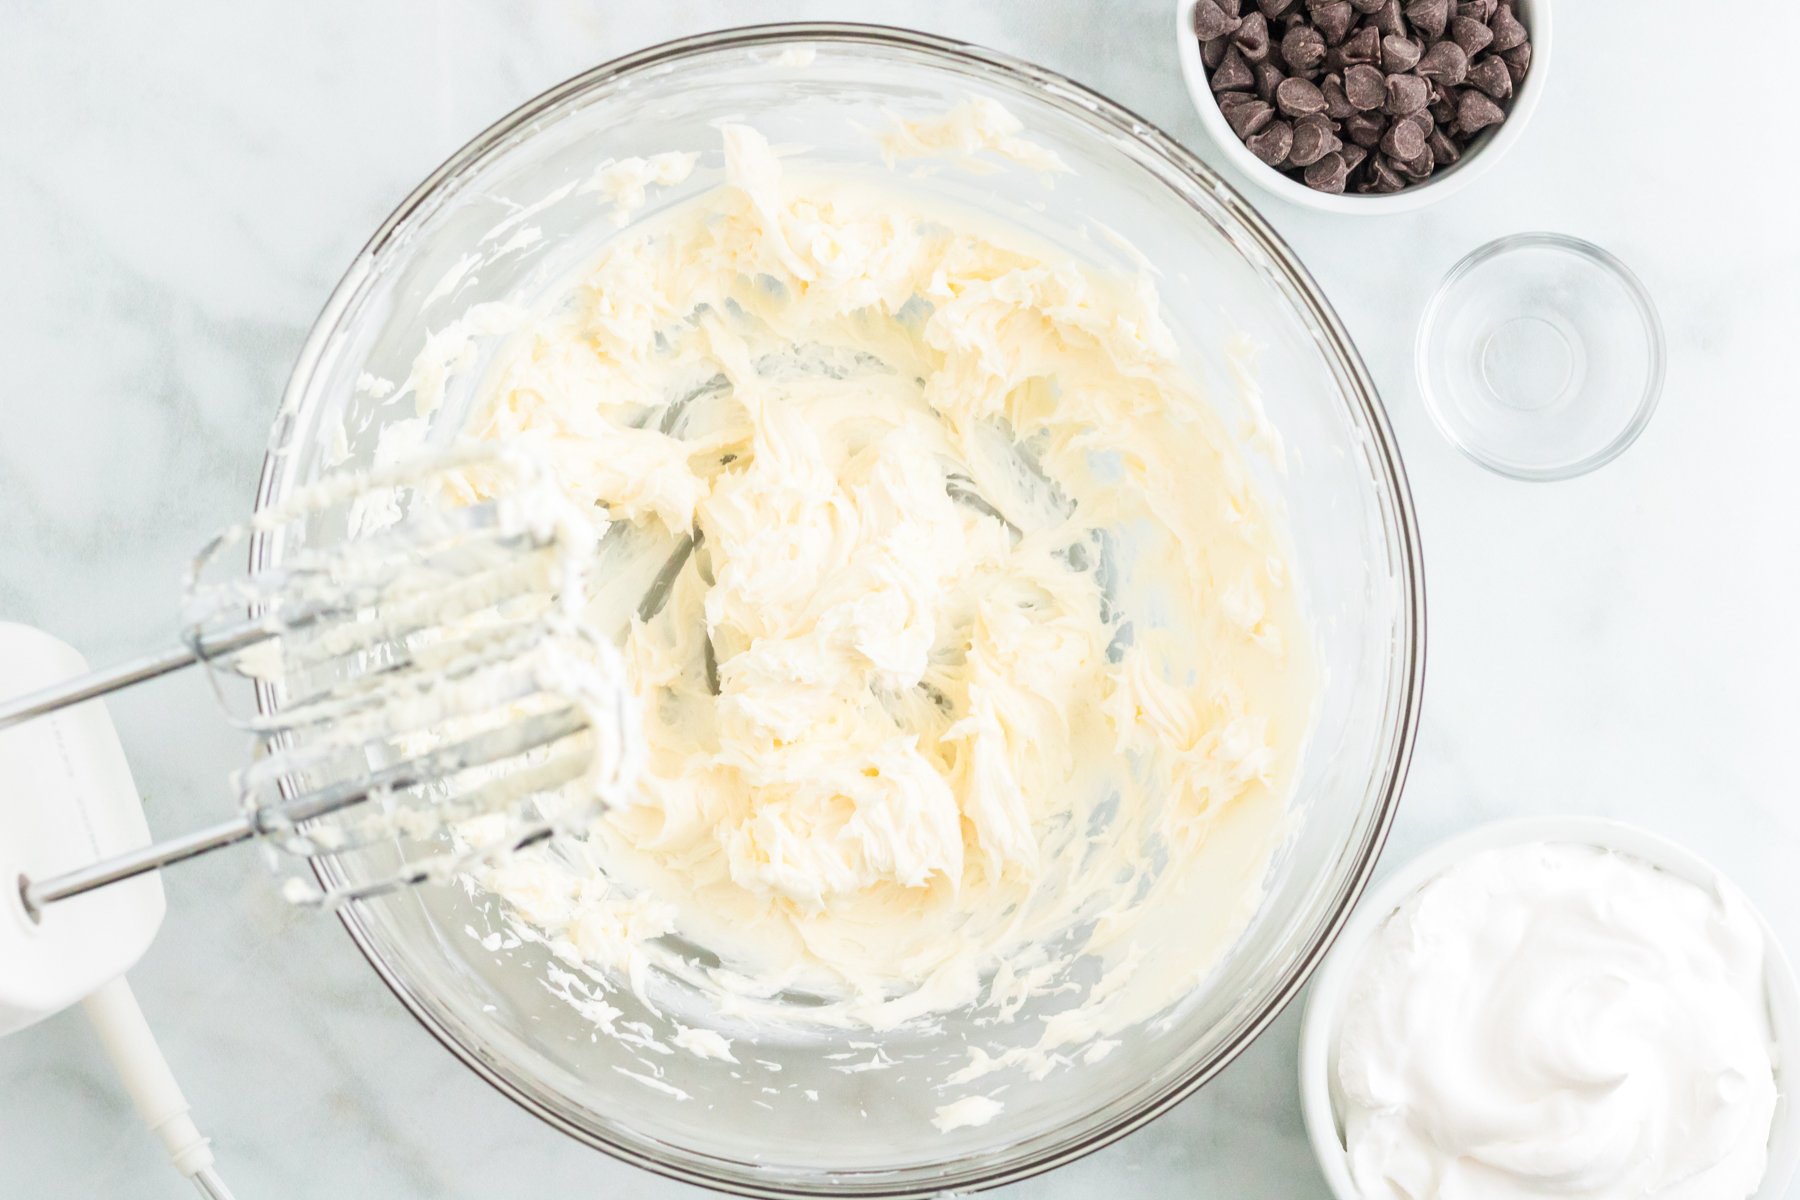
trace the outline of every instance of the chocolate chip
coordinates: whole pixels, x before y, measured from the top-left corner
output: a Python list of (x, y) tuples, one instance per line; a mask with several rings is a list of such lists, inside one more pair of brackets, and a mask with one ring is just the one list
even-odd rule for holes
[(1335, 75), (1326, 75), (1320, 87), (1325, 100), (1325, 114), (1335, 120), (1343, 120), (1359, 110), (1350, 102), (1341, 79)]
[(1512, 94), (1513, 88), (1512, 79), (1503, 60), (1497, 57), (1489, 56), (1475, 63), (1468, 71), (1467, 82), (1496, 101), (1508, 99)]
[(1400, 0), (1386, 0), (1375, 16), (1376, 27), (1383, 35), (1406, 36), (1409, 32), (1407, 24), (1403, 15)]
[(1242, 140), (1260, 133), (1276, 120), (1277, 114), (1275, 107), (1259, 99), (1239, 110), (1240, 120), (1235, 128)]
[(1326, 103), (1322, 90), (1310, 81), (1291, 77), (1280, 84), (1276, 93), (1276, 103), (1284, 114), (1294, 117), (1301, 117), (1325, 111)]
[(1238, 28), (1232, 36), (1232, 40), (1246, 59), (1253, 64), (1262, 62), (1269, 57), (1271, 50), (1270, 36), (1266, 18), (1259, 12), (1254, 12), (1242, 18)]
[(1501, 52), (1516, 48), (1526, 42), (1527, 34), (1523, 25), (1518, 21), (1510, 4), (1502, 2), (1498, 6), (1488, 25), (1493, 32), (1492, 49)]
[(1460, 160), (1461, 152), (1455, 143), (1442, 129), (1434, 130), (1428, 139), (1428, 146), (1433, 155), (1434, 160), (1439, 167), (1448, 166)]
[(1326, 44), (1335, 46), (1343, 42), (1356, 20), (1356, 15), (1348, 0), (1332, 0), (1332, 2), (1313, 10), (1314, 23), (1324, 36)]
[(1326, 49), (1324, 36), (1314, 27), (1303, 25), (1295, 25), (1287, 30), (1280, 43), (1282, 59), (1290, 73), (1301, 75), (1316, 71), (1323, 61)]
[(1344, 120), (1343, 129), (1346, 136), (1361, 147), (1372, 148), (1378, 145), (1389, 123), (1385, 119), (1373, 113), (1360, 113)]
[(1230, 93), (1234, 95), (1245, 96), (1245, 101), (1221, 109), (1227, 120), (1241, 141), (1263, 130), (1275, 118), (1275, 110), (1270, 104), (1243, 93)]
[(1448, 126), (1453, 124), (1456, 116), (1459, 89), (1440, 83), (1433, 83), (1433, 99), (1428, 105), (1426, 111), (1435, 123)]
[(1505, 64), (1510, 75), (1515, 89), (1521, 84), (1529, 69), (1532, 55), (1531, 43), (1527, 42), (1501, 53), (1500, 57)]
[(1344, 74), (1344, 87), (1348, 100), (1354, 108), (1364, 111), (1378, 108), (1385, 102), (1386, 88), (1384, 77), (1379, 70), (1366, 64), (1359, 64), (1347, 68)]
[(1255, 64), (1253, 70), (1255, 77), (1255, 92), (1258, 97), (1272, 104), (1274, 100), (1276, 89), (1286, 77), (1272, 58)]
[(1449, 36), (1452, 42), (1461, 48), (1466, 56), (1471, 59), (1478, 55), (1493, 40), (1493, 33), (1485, 23), (1469, 18), (1459, 16), (1451, 22)]
[(1231, 18), (1237, 18), (1242, 15), (1241, 0), (1216, 0), (1222, 10)]
[(1389, 114), (1397, 116), (1419, 111), (1428, 104), (1430, 96), (1430, 85), (1420, 76), (1408, 74), (1397, 74), (1386, 77), (1383, 110)]
[(1466, 136), (1504, 120), (1505, 112), (1491, 99), (1475, 89), (1467, 89), (1458, 96), (1456, 128)]
[(1268, 19), (1272, 20), (1288, 12), (1294, 5), (1297, 0), (1258, 0), (1258, 7), (1263, 15)]
[(1310, 166), (1326, 155), (1339, 149), (1342, 143), (1335, 133), (1328, 119), (1320, 113), (1299, 119), (1295, 124), (1294, 139), (1287, 160), (1297, 167)]
[(1353, 143), (1348, 143), (1337, 152), (1343, 159), (1349, 172), (1354, 173), (1369, 155), (1369, 151), (1360, 145)]
[(1391, 125), (1379, 143), (1380, 150), (1397, 160), (1411, 160), (1426, 148), (1426, 138), (1417, 125), (1409, 120), (1401, 120)]
[(1418, 43), (1409, 38), (1399, 35), (1389, 34), (1382, 41), (1382, 66), (1385, 71), (1397, 73), (1401, 73), (1412, 70), (1422, 56), (1422, 48)]
[(1199, 0), (1194, 12), (1193, 24), (1195, 33), (1201, 40), (1206, 41), (1229, 34), (1239, 28), (1240, 20), (1227, 14), (1216, 0)]
[(1485, 23), (1494, 13), (1498, 0), (1458, 0), (1456, 16)]
[(1385, 0), (1350, 0), (1353, 7), (1361, 15), (1373, 15), (1380, 10)]
[(1274, 120), (1260, 132), (1246, 139), (1246, 145), (1257, 158), (1271, 166), (1280, 166), (1287, 157), (1294, 141), (1294, 127), (1286, 121)]
[(1445, 40), (1436, 43), (1426, 50), (1417, 65), (1417, 72), (1421, 77), (1451, 85), (1460, 85), (1466, 77), (1468, 68), (1468, 57), (1459, 45), (1452, 41)]
[(1394, 169), (1385, 156), (1375, 155), (1368, 164), (1368, 181), (1364, 187), (1368, 192), (1380, 194), (1399, 191), (1405, 186), (1405, 182)]
[(1378, 31), (1371, 26), (1365, 25), (1344, 41), (1340, 52), (1344, 65), (1377, 63), (1381, 56), (1381, 43)]
[(1303, 178), (1307, 186), (1319, 191), (1329, 193), (1343, 193), (1350, 170), (1341, 156), (1335, 152), (1326, 155), (1304, 170)]
[(1249, 64), (1236, 46), (1230, 46), (1212, 76), (1211, 87), (1214, 92), (1240, 91), (1252, 88), (1254, 84), (1254, 77)]
[(1449, 20), (1449, 0), (1408, 0), (1404, 9), (1405, 17), (1416, 28), (1427, 34), (1429, 39), (1436, 39), (1443, 36)]
[(1231, 44), (1229, 37), (1222, 35), (1215, 38), (1201, 42), (1201, 55), (1203, 64), (1209, 72), (1217, 69)]
[(1401, 174), (1415, 181), (1421, 181), (1430, 176), (1435, 168), (1435, 161), (1429, 149), (1422, 149), (1418, 155), (1408, 160), (1394, 160), (1396, 167)]

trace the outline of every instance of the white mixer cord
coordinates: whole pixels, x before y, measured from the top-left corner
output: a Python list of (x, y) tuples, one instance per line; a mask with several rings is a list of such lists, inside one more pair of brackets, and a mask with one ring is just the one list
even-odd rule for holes
[(102, 1042), (144, 1123), (158, 1136), (176, 1169), (193, 1182), (200, 1194), (213, 1200), (232, 1200), (232, 1195), (216, 1172), (209, 1139), (201, 1135), (189, 1114), (188, 1104), (124, 976), (103, 985), (82, 1002), (83, 1009)]

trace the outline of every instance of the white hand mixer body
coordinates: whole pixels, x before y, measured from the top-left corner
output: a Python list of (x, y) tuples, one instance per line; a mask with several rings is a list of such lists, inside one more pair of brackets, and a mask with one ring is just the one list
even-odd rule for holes
[[(188, 1104), (160, 1052), (123, 976), (148, 949), (164, 918), (165, 902), (160, 876), (150, 872), (35, 913), (28, 912), (14, 880), (50, 876), (141, 847), (151, 840), (143, 810), (112, 720), (101, 701), (93, 700), (0, 731), (0, 877), (8, 882), (0, 908), (0, 1035), (10, 1034), (81, 1001), (147, 1126), (159, 1135), (175, 1166), (207, 1196), (225, 1200), (230, 1195), (214, 1171), (211, 1148), (188, 1115)], [(10, 687), (35, 690), (83, 673), (87, 666), (77, 651), (45, 633), (23, 625), (0, 623), (0, 680)]]
[[(90, 701), (0, 731), (0, 878), (6, 882), (0, 922), (0, 1036), (21, 1029), (80, 1000), (130, 969), (146, 951), (165, 917), (165, 899), (159, 875), (147, 873), (33, 914), (25, 909), (18, 883), (23, 879), (51, 877), (144, 846), (150, 839), (145, 815), (113, 723), (102, 702)], [(10, 690), (33, 691), (86, 672), (86, 665), (78, 651), (45, 633), (23, 625), (0, 623), (0, 681)]]
[[(94, 675), (74, 648), (28, 626), (0, 623), (0, 689), (24, 697), (0, 708), (0, 1036), (82, 1001), (141, 1111), (177, 1166), (208, 1197), (228, 1196), (123, 976), (149, 948), (166, 910), (157, 867), (256, 836), (304, 857), (403, 843), (399, 870), (355, 888), (298, 889), (301, 898), (335, 904), (450, 874), (476, 856), (492, 857), (583, 823), (632, 781), (637, 759), (632, 703), (616, 650), (577, 620), (597, 531), (588, 514), (569, 511), (534, 464), (453, 454), (374, 477), (344, 476), (305, 488), (293, 502), (215, 540), (190, 574), (186, 648)], [(241, 815), (155, 846), (117, 733), (99, 696), (198, 661), (254, 680), (265, 703), (242, 724), (257, 736), (261, 758), (234, 776)], [(330, 512), (352, 533), (319, 549), (302, 549), (220, 586), (201, 579), (222, 551), (263, 535), (263, 545)], [(430, 480), (473, 464), (517, 485), (513, 494), (482, 505), (440, 506)], [(470, 847), (455, 832), (472, 817), (504, 814), (499, 835)]]

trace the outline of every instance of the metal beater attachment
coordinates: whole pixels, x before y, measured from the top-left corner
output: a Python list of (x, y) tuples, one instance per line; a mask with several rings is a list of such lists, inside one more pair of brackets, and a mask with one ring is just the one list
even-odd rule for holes
[[(0, 706), (0, 728), (196, 663), (206, 663), (228, 713), (246, 678), (254, 685), (257, 708), (233, 719), (256, 737), (257, 755), (234, 779), (242, 812), (228, 821), (60, 876), (20, 884), (28, 911), (252, 837), (313, 862), (318, 885), (290, 879), (286, 893), (296, 901), (333, 904), (448, 875), (475, 858), (491, 858), (587, 821), (631, 782), (636, 762), (632, 702), (616, 647), (587, 630), (579, 618), (595, 527), (527, 458), (488, 452), (455, 452), (379, 474), (330, 477), (212, 540), (189, 574), (182, 646)], [(224, 567), (248, 546), (249, 574)]]

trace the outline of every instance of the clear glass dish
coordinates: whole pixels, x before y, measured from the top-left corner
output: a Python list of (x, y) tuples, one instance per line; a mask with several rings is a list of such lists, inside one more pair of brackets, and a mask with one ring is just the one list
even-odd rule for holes
[(1429, 414), (1447, 439), (1472, 460), (1497, 473), (1528, 481), (1562, 481), (1596, 469), (1626, 451), (1648, 424), (1659, 398), (1665, 366), (1664, 338), (1654, 304), (1638, 278), (1614, 256), (1592, 243), (1558, 233), (1521, 233), (1498, 239), (1471, 252), (1448, 273), (1423, 310), (1415, 348), (1416, 372)]
[[(1012, 1087), (1004, 1111), (987, 1125), (940, 1134), (930, 1124), (946, 1076), (983, 1035), (967, 1014), (951, 1014), (942, 1034), (882, 1034), (889, 1070), (846, 1073), (828, 1055), (871, 1054), (869, 1033), (765, 1041), (739, 1055), (748, 1065), (669, 1055), (662, 1081), (692, 1097), (683, 1101), (620, 1074), (637, 1062), (541, 984), (547, 957), (528, 945), (497, 956), (464, 931), (490, 927), (484, 903), (453, 887), (424, 888), (345, 908), (341, 920), (380, 976), (426, 1028), (477, 1073), (540, 1118), (599, 1149), (678, 1179), (751, 1195), (924, 1196), (1010, 1182), (1090, 1152), (1154, 1118), (1212, 1077), (1291, 1000), (1336, 933), (1368, 878), (1395, 810), (1417, 723), (1423, 667), (1423, 578), (1410, 498), (1389, 427), (1368, 373), (1317, 286), (1261, 218), (1193, 155), (1139, 118), (1064, 78), (998, 54), (915, 33), (866, 26), (788, 25), (735, 30), (672, 43), (600, 67), (544, 94), (475, 139), (413, 192), (359, 255), (311, 331), (276, 418), (257, 500), (264, 507), (324, 470), (341, 427), (353, 464), (367, 461), (383, 424), (404, 417), (365, 378), (402, 379), (425, 340), (481, 300), (533, 297), (591, 255), (612, 229), (578, 187), (600, 160), (678, 149), (703, 152), (693, 179), (653, 199), (646, 216), (720, 181), (715, 120), (728, 113), (823, 162), (883, 170), (867, 129), (899, 115), (934, 115), (971, 96), (996, 98), (1074, 169), (1047, 192), (1035, 172), (996, 162), (934, 170), (918, 184), (1080, 245), (1085, 256), (1131, 270), (1136, 262), (1104, 229), (1119, 230), (1155, 262), (1169, 324), (1244, 439), (1261, 487), (1289, 519), (1295, 572), (1313, 623), (1324, 684), (1295, 799), (1293, 832), (1271, 868), (1264, 900), (1246, 933), (1200, 988), (1157, 1021), (1135, 1028), (1109, 1057)], [(1268, 417), (1286, 445), (1280, 464), (1249, 447), (1256, 433), (1221, 341), (1240, 332), (1262, 348), (1255, 371)], [(476, 368), (457, 377), (433, 434), (446, 438), (469, 404)], [(354, 881), (382, 863), (336, 857), (315, 866), (326, 882)], [(256, 566), (278, 562), (283, 546), (266, 540), (251, 547)], [(543, 237), (511, 237), (527, 219)]]

